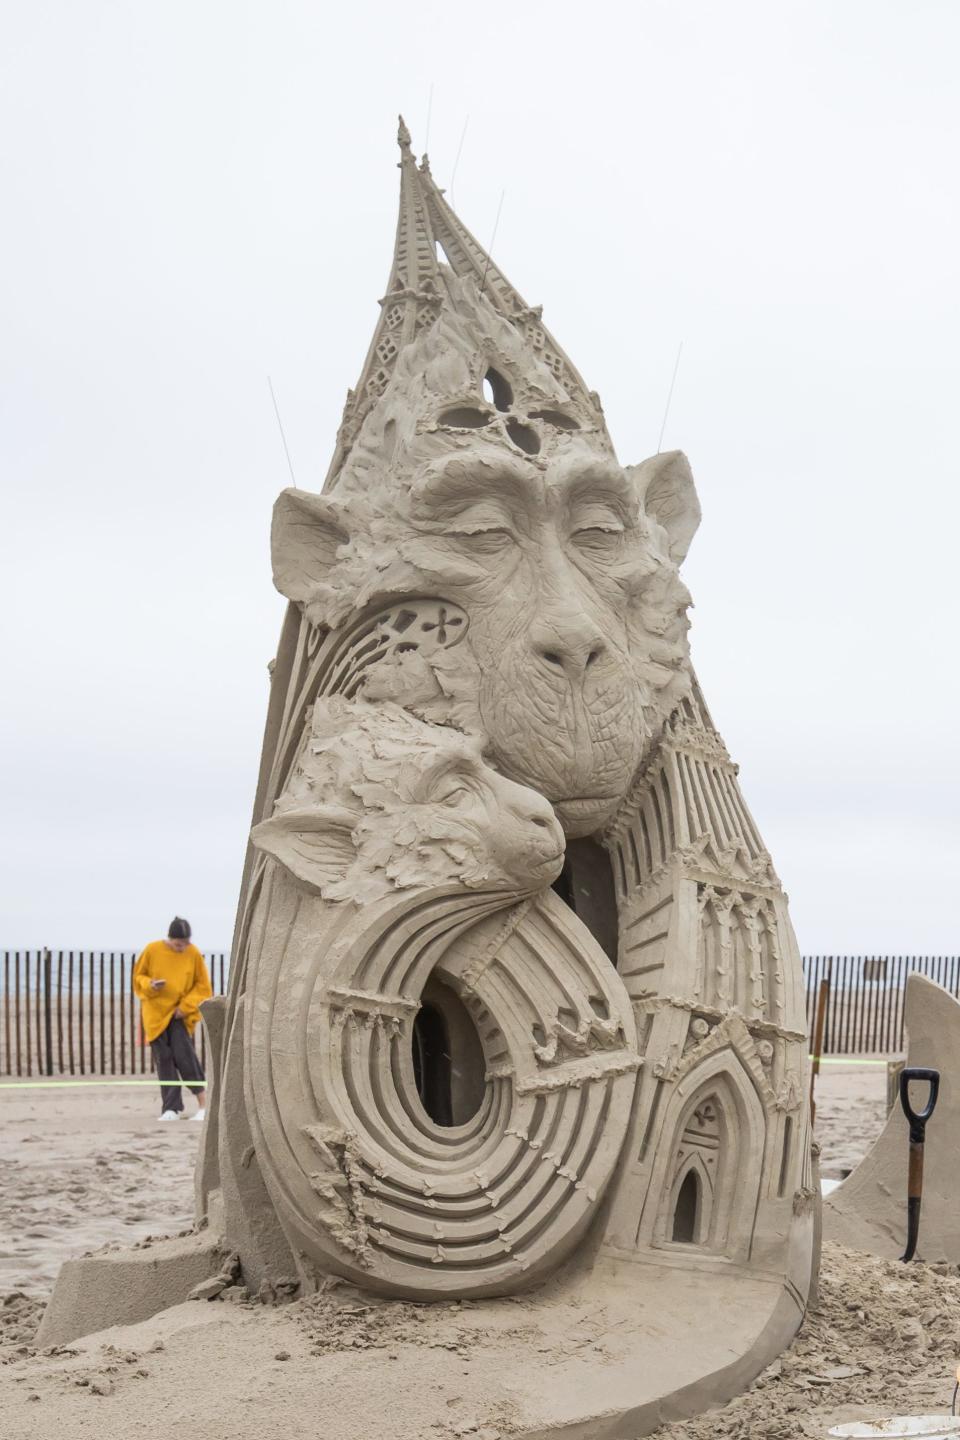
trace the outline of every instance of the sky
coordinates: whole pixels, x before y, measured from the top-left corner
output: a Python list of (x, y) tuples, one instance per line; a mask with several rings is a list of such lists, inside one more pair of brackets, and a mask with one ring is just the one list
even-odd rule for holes
[(398, 111), (470, 230), (492, 253), (599, 394), (622, 462), (681, 447), (691, 459), (704, 515), (683, 574), (694, 596), (692, 656), (715, 721), (740, 767), (741, 785), (785, 885), (803, 953), (957, 953), (956, 895), (960, 859), (956, 569), (960, 392), (960, 10), (952, 0), (633, 0), (519, 0), (505, 12), (430, 3), (202, 0), (6, 0), (0, 7), (0, 638), (0, 947), (139, 947), (183, 913), (204, 949), (229, 946), (283, 603), (270, 584), (270, 506), (290, 478), (266, 379), (272, 376), (298, 485), (321, 488), (346, 390), (358, 376), (389, 270), (396, 217)]

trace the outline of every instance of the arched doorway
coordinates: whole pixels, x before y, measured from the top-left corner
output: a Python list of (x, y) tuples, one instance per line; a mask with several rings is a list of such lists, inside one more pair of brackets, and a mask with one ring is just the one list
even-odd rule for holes
[(700, 1179), (695, 1168), (691, 1167), (687, 1172), (680, 1186), (675, 1203), (671, 1238), (673, 1243), (696, 1244), (699, 1240), (702, 1196)]

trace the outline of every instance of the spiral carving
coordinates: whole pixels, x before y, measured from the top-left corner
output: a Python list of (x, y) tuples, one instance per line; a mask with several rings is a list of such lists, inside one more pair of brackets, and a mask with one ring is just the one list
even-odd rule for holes
[[(383, 901), (364, 912), (303, 896), (279, 869), (269, 881), (270, 930), (287, 934), (282, 952), (263, 948), (250, 1012), (251, 1108), (259, 1128), (258, 1156), (285, 1230), (300, 1259), (395, 1293), (476, 1295), (518, 1288), (564, 1258), (589, 1221), (615, 1166), (627, 1126), (639, 1060), (630, 1003), (620, 980), (580, 922), (551, 891), (523, 900), (491, 894), (468, 896), (450, 886)], [(412, 1070), (411, 1031), (425, 983), (433, 975), (458, 993), (476, 1023), (486, 1065), (483, 1102), (467, 1124), (436, 1126), (420, 1102)]]

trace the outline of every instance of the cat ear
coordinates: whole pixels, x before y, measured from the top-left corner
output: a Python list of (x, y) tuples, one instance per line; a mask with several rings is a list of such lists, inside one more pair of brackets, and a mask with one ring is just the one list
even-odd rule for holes
[(628, 469), (647, 514), (664, 529), (668, 537), (670, 558), (677, 566), (684, 560), (700, 521), (701, 512), (689, 463), (682, 451), (672, 451), (654, 456)]
[(349, 541), (345, 520), (339, 508), (330, 499), (287, 487), (279, 496), (274, 506), (271, 539), (274, 585), (290, 600), (309, 603), (335, 563), (338, 548)]
[(320, 807), (306, 811), (289, 811), (272, 817), (254, 826), (250, 837), (255, 848), (273, 857), (297, 879), (322, 895), (332, 886), (343, 880), (357, 854), (351, 835), (357, 816), (338, 807)]

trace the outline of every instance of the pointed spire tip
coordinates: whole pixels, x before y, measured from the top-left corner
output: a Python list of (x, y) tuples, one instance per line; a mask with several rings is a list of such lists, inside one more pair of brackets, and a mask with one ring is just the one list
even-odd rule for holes
[(398, 118), (398, 125), (397, 142), (401, 150), (409, 149), (411, 144), (411, 135), (401, 114)]

